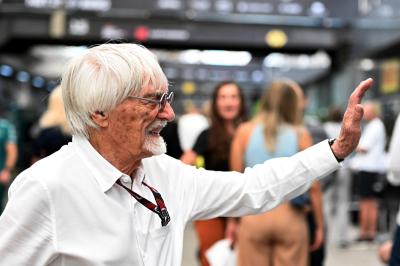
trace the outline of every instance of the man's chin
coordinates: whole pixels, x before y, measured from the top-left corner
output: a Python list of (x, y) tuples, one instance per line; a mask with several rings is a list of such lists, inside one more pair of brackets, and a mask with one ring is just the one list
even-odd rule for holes
[(148, 152), (149, 153), (149, 157), (152, 156), (161, 155), (166, 153), (166, 144), (163, 138), (161, 136), (157, 138), (152, 137), (151, 139), (149, 138), (146, 139), (144, 145), (144, 150)]

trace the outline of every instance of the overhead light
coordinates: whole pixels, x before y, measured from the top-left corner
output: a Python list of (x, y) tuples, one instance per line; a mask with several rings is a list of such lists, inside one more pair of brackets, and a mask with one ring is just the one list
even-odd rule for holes
[(8, 65), (1, 65), (0, 68), (0, 75), (4, 77), (11, 77), (13, 75), (14, 71), (12, 67)]
[(245, 51), (234, 51), (214, 50), (206, 50), (201, 53), (201, 60), (200, 58), (201, 63), (211, 65), (235, 66), (245, 66), (251, 61), (252, 57), (250, 53)]
[(201, 52), (200, 50), (196, 50), (192, 49), (190, 50), (186, 50), (179, 53), (178, 59), (183, 62), (185, 63), (192, 64), (196, 64), (200, 63), (201, 59)]
[(20, 71), (18, 72), (16, 77), (19, 82), (25, 82), (29, 81), (30, 78), (30, 74), (28, 72), (24, 71)]
[(364, 59), (362, 59), (359, 64), (360, 69), (364, 71), (370, 71), (374, 68), (374, 64), (375, 65), (373, 60), (366, 58)]
[(311, 55), (305, 54), (299, 54), (295, 55), (291, 54), (276, 53), (272, 53), (265, 57), (263, 63), (264, 67), (271, 68), (284, 68), (307, 69), (328, 69), (331, 65), (331, 60), (328, 54), (322, 51), (319, 51)]
[(32, 86), (38, 88), (43, 88), (45, 85), (45, 79), (43, 77), (39, 76), (35, 76), (32, 80)]
[(276, 48), (282, 48), (286, 45), (288, 41), (288, 37), (286, 33), (285, 32), (281, 30), (276, 29), (268, 32), (267, 33), (265, 36), (265, 40), (267, 44), (271, 47)]
[(46, 87), (47, 91), (51, 92), (58, 84), (58, 82), (53, 80), (52, 80), (48, 82)]

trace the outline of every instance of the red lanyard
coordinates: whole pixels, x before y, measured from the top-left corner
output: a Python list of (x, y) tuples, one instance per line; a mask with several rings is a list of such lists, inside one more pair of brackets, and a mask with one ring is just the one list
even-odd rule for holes
[(169, 222), (170, 221), (170, 217), (164, 202), (162, 198), (160, 193), (157, 190), (143, 182), (141, 183), (150, 189), (156, 201), (156, 205), (145, 198), (123, 185), (119, 179), (115, 182), (122, 187), (141, 204), (150, 210), (156, 213), (160, 217), (162, 226), (166, 226)]

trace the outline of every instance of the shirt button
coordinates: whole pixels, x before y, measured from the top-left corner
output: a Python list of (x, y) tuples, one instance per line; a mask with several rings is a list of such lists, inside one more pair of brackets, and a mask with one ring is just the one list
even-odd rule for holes
[(129, 183), (131, 181), (130, 177), (126, 176), (124, 176), (121, 178), (122, 182), (127, 183)]

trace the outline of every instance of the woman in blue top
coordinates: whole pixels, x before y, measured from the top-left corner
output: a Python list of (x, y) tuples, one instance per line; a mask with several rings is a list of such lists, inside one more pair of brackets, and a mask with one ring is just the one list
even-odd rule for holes
[[(243, 171), (246, 166), (253, 166), (266, 160), (281, 157), (286, 157), (306, 148), (312, 144), (311, 136), (305, 128), (301, 125), (303, 97), (300, 87), (292, 81), (282, 81), (273, 83), (266, 91), (261, 102), (261, 112), (254, 120), (240, 125), (234, 138), (231, 150), (231, 170)], [(307, 266), (309, 249), (308, 242), (308, 231), (306, 221), (306, 208), (300, 208), (289, 202), (280, 205), (271, 211), (264, 214), (242, 217), (240, 221), (237, 244), (239, 249), (238, 265), (242, 266), (263, 265), (277, 266), (288, 265)], [(319, 185), (317, 182), (310, 190), (311, 207), (319, 209), (317, 212), (318, 236), (312, 245), (312, 249), (318, 248), (322, 244), (323, 236), (322, 199)]]

